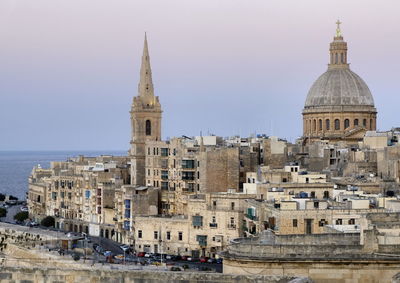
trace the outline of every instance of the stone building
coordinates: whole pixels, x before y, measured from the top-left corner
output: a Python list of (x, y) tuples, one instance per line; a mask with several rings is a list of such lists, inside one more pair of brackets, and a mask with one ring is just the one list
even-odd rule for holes
[(334, 39), (330, 46), (330, 62), (328, 66), (328, 70), (317, 79), (312, 86), (307, 96), (303, 112), (303, 141), (308, 143), (317, 140), (327, 140), (331, 142), (344, 141), (351, 143), (356, 143), (362, 139), (366, 131), (376, 129), (376, 115), (377, 113), (372, 95), (366, 83), (356, 74), (350, 70), (347, 58), (347, 44), (343, 39), (338, 21), (338, 25)]
[(397, 274), (400, 267), (400, 262), (398, 255), (400, 246), (380, 243), (378, 239), (378, 231), (372, 228), (359, 233), (340, 233), (334, 232), (316, 235), (280, 235), (268, 230), (253, 238), (241, 238), (233, 240), (225, 251), (221, 254), (224, 259), (224, 273), (231, 274), (261, 274), (309, 276), (315, 282), (391, 282), (392, 277)]
[(205, 256), (214, 257), (226, 247), (230, 240), (243, 235), (242, 227), (242, 223), (245, 200), (254, 196), (235, 193), (208, 193), (204, 194), (193, 194), (188, 196), (187, 205), (187, 209), (184, 215), (164, 216), (166, 215), (150, 216), (138, 216), (134, 218), (135, 225), (134, 240), (136, 251), (140, 251), (152, 253), (162, 252), (169, 254), (185, 255), (194, 257)]

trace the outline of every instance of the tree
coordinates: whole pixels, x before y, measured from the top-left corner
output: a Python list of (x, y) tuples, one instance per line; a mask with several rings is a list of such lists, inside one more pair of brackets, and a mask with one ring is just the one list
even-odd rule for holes
[(12, 195), (10, 195), (9, 198), (9, 200), (18, 200), (18, 198)]
[(18, 212), (15, 216), (14, 214), (14, 218), (17, 222), (18, 221), (22, 222), (29, 218), (29, 213), (26, 211), (21, 211), (23, 212)]
[(5, 217), (7, 214), (7, 210), (4, 208), (0, 208), (0, 217)]
[(0, 193), (0, 201), (4, 201), (6, 197), (4, 194)]
[(55, 218), (51, 216), (46, 216), (48, 217), (43, 218), (41, 222), (41, 225), (47, 227), (54, 227), (55, 225)]

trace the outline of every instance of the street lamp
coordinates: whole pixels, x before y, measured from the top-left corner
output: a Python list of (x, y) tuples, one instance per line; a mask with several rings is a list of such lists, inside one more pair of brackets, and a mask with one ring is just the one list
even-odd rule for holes
[(122, 251), (123, 249), (124, 255), (124, 264), (125, 266), (125, 262), (126, 256), (125, 258), (126, 252), (129, 248), (127, 245), (123, 245), (125, 246), (121, 246)]

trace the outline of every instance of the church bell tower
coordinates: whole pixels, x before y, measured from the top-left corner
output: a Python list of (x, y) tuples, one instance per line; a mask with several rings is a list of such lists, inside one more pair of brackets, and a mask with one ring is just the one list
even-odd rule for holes
[(146, 141), (157, 141), (161, 140), (161, 117), (162, 111), (158, 96), (154, 96), (154, 89), (151, 70), (147, 39), (146, 34), (145, 36), (140, 75), (140, 79), (138, 87), (138, 95), (133, 98), (130, 114), (131, 116), (131, 147), (130, 151), (131, 161), (131, 184), (137, 186), (145, 186), (145, 167)]

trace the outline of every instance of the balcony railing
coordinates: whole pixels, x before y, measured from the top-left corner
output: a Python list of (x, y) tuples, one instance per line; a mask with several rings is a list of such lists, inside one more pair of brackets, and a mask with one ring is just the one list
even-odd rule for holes
[(258, 220), (258, 216), (247, 214), (245, 214), (245, 217), (254, 221), (257, 221)]
[(227, 225), (228, 229), (236, 229), (237, 225), (236, 227), (236, 224), (229, 224)]
[(216, 223), (209, 223), (210, 228), (217, 228), (218, 226), (218, 224)]

